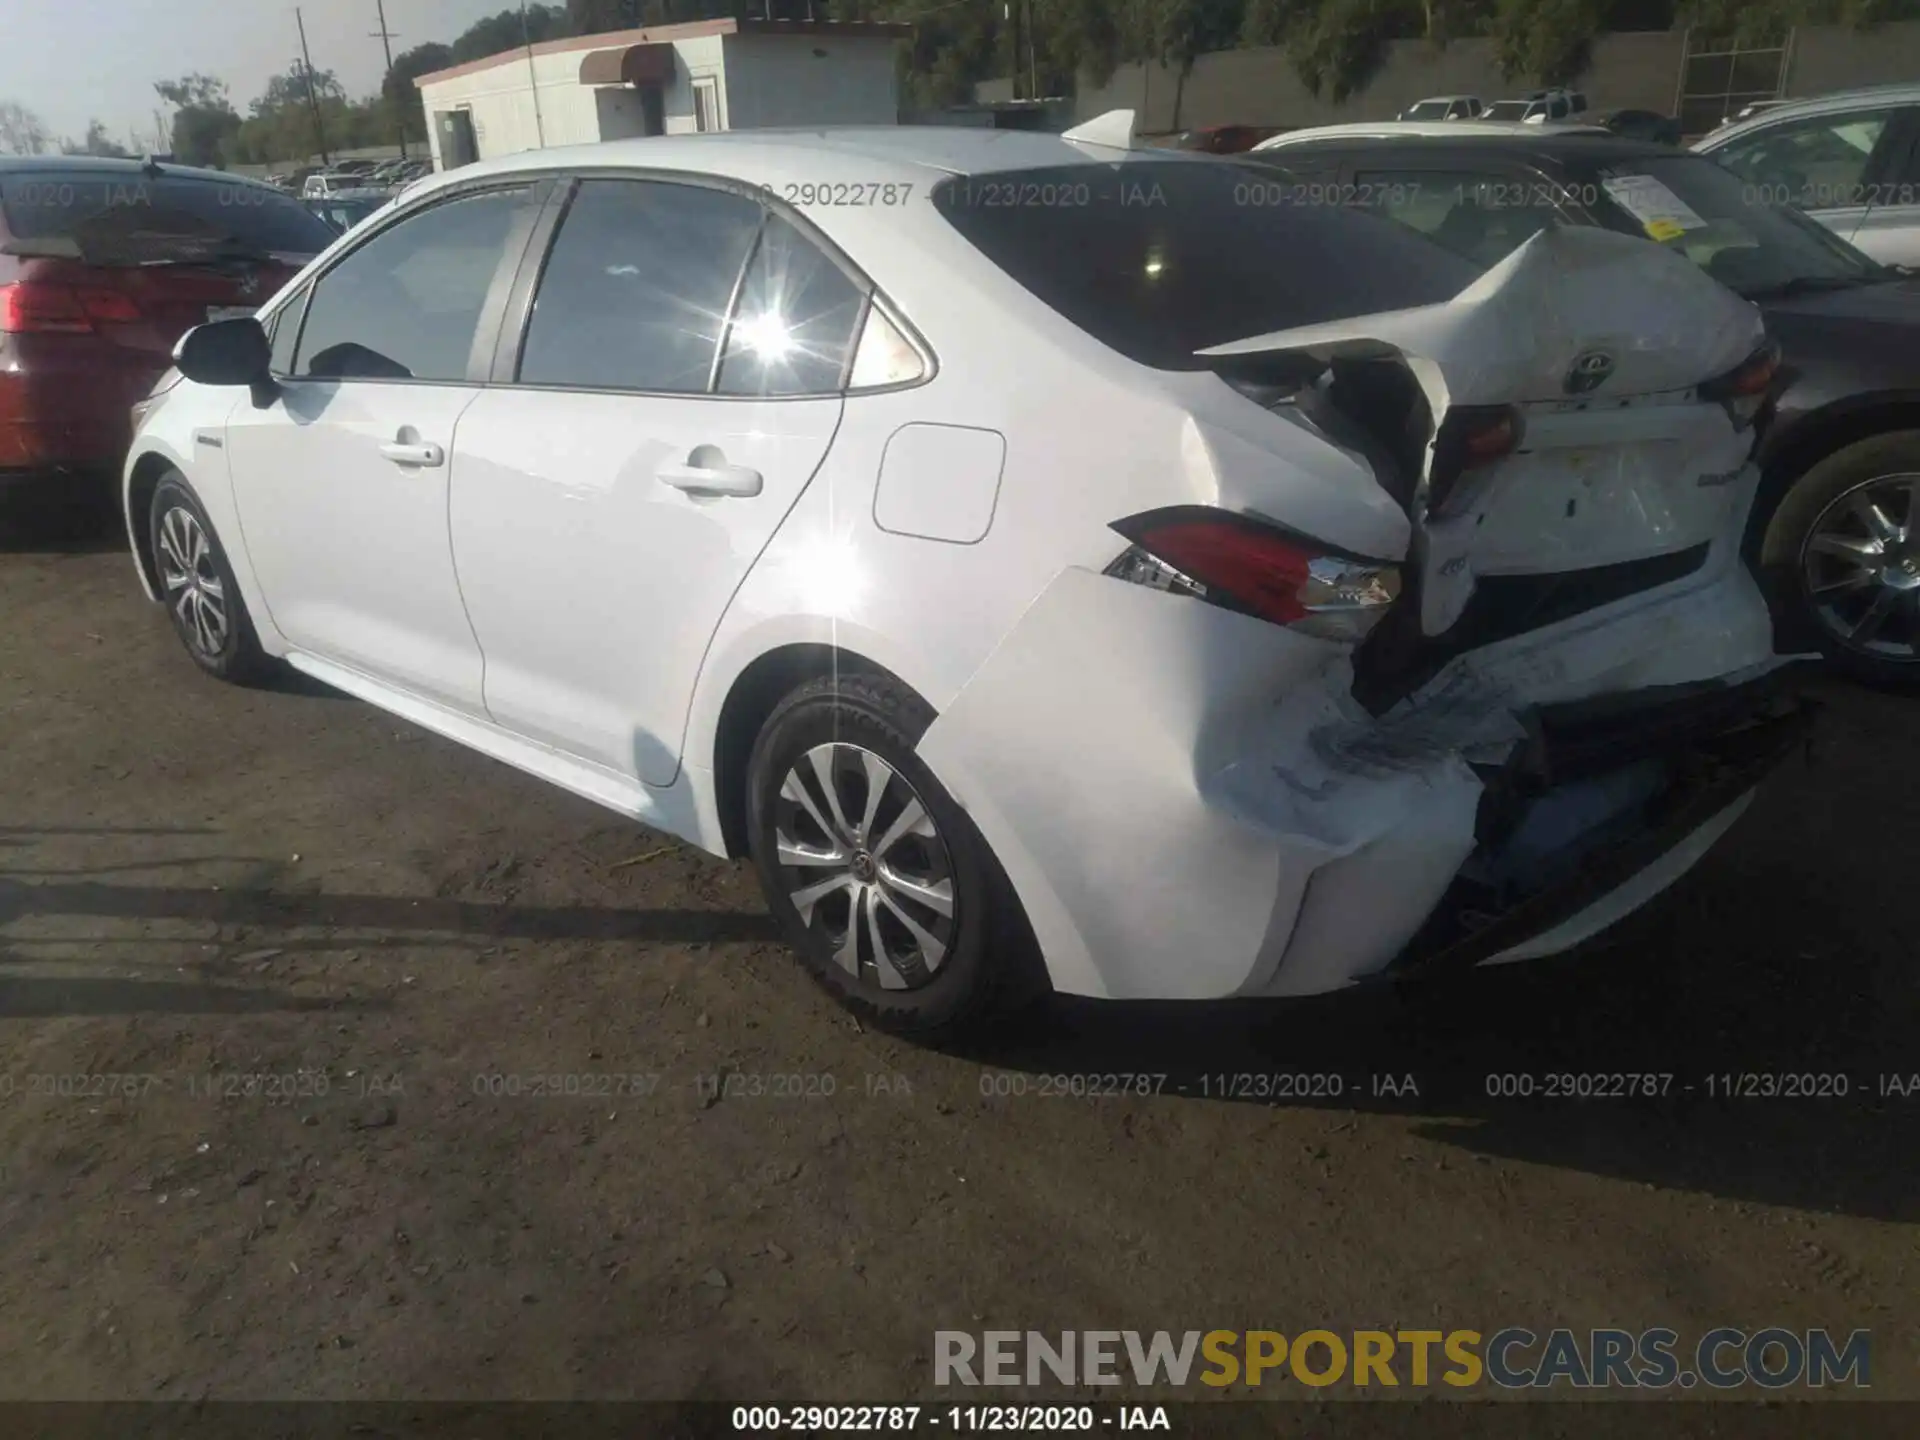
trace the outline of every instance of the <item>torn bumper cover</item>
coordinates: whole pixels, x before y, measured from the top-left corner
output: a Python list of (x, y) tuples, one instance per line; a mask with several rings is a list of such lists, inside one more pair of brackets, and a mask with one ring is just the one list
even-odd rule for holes
[(1462, 657), (1414, 700), (1378, 718), (1352, 700), (1352, 668), (1342, 647), (1208, 605), (1079, 570), (1063, 571), (927, 731), (920, 752), (980, 827), (1025, 906), (1057, 989), (1108, 998), (1207, 998), (1320, 993), (1384, 974), (1399, 961), (1449, 966), (1563, 950), (1616, 920), (1675, 879), (1731, 825), (1755, 782), (1799, 730), (1783, 721), (1766, 609), (1745, 569), (1724, 558), (1688, 585), (1599, 612), (1579, 626)]
[[(1745, 682), (1676, 686), (1544, 707), (1521, 716), (1529, 734), (1507, 763), (1488, 774), (1478, 816), (1475, 853), (1419, 933), (1383, 975), (1436, 974), (1568, 949), (1619, 918), (1605, 902), (1642, 877), (1671, 869), (1674, 879), (1742, 812), (1755, 787), (1788, 755), (1811, 742), (1814, 704), (1799, 693), (1799, 667), (1777, 669)], [(1597, 812), (1592, 802), (1611, 793), (1628, 802), (1555, 850), (1527, 842), (1543, 811), (1556, 810)], [(1675, 868), (1671, 862), (1708, 830), (1707, 842)]]

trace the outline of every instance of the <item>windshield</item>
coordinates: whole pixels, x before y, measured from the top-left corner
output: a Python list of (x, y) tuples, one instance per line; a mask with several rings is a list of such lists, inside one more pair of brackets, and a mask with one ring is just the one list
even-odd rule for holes
[(1887, 276), (1881, 267), (1828, 230), (1794, 210), (1765, 202), (1762, 191), (1707, 157), (1676, 155), (1639, 159), (1604, 170), (1599, 181), (1614, 227), (1646, 235), (1679, 251), (1721, 283), (1748, 297), (1789, 289), (1867, 283)]
[(958, 177), (935, 186), (932, 200), (950, 224), (1033, 295), (1093, 337), (1137, 362), (1168, 370), (1207, 368), (1196, 350), (1297, 326), (1446, 301), (1472, 281), (1476, 267), (1388, 220), (1326, 200), (1269, 163), (1147, 160), (1121, 164), (1092, 163)]
[(1429, 101), (1416, 104), (1407, 111), (1405, 118), (1409, 120), (1434, 120), (1446, 118), (1450, 104), (1445, 101)]
[(313, 255), (326, 248), (332, 238), (325, 225), (292, 198), (263, 186), (229, 180), (165, 175), (157, 177), (136, 171), (49, 170), (10, 175), (0, 187), (0, 210), (14, 241), (76, 241), (84, 254), (93, 249), (148, 245), (153, 251), (222, 248), (268, 254)]
[(1496, 121), (1521, 121), (1538, 108), (1534, 102), (1520, 101), (1500, 101), (1488, 106), (1481, 118)]

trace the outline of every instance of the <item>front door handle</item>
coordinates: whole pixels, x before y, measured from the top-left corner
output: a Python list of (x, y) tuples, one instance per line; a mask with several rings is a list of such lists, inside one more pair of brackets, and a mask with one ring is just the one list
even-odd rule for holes
[(401, 428), (392, 441), (381, 443), (379, 453), (388, 460), (404, 466), (437, 467), (445, 463), (445, 451), (440, 445), (422, 441), (417, 431), (411, 425)]
[(415, 466), (436, 467), (444, 463), (444, 449), (438, 445), (429, 443), (410, 444), (398, 442), (387, 442), (378, 447), (382, 456), (398, 464)]
[(763, 478), (759, 471), (728, 463), (716, 446), (698, 446), (688, 455), (685, 462), (664, 465), (656, 473), (662, 483), (696, 496), (723, 497), (749, 497), (759, 495), (763, 488)]

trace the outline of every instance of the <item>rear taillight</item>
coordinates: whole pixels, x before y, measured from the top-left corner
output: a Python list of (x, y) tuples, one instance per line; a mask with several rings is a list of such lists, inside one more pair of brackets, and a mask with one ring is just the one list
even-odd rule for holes
[(1449, 409), (1435, 437), (1426, 504), (1427, 513), (1437, 517), (1449, 513), (1449, 503), (1459, 490), (1461, 481), (1475, 471), (1507, 457), (1518, 448), (1525, 430), (1522, 414), (1513, 406), (1468, 406)]
[(1133, 544), (1106, 569), (1110, 576), (1197, 598), (1323, 638), (1358, 642), (1390, 607), (1400, 592), (1399, 568), (1390, 562), (1356, 556), (1250, 517), (1194, 505), (1149, 512), (1113, 523), (1113, 528)]
[(141, 311), (132, 297), (120, 291), (102, 287), (72, 286), (31, 281), (0, 286), (0, 333), (89, 333), (100, 323), (128, 323), (142, 319)]
[(1752, 425), (1769, 400), (1780, 371), (1781, 354), (1777, 346), (1768, 342), (1731, 371), (1699, 386), (1700, 398), (1723, 404), (1737, 427), (1743, 429)]

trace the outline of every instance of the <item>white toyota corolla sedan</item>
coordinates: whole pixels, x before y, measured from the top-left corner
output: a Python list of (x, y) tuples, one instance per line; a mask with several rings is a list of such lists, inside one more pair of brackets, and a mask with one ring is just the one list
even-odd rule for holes
[(1595, 230), (1548, 230), (1483, 277), (1410, 231), (1228, 160), (1130, 148), (1125, 124), (1106, 119), (1065, 136), (924, 127), (662, 138), (515, 155), (436, 176), (333, 246), (257, 314), (192, 330), (141, 415), (124, 481), (139, 578), (205, 671), (241, 681), (280, 663), (718, 855), (753, 857), (771, 906), (809, 971), (857, 1013), (899, 1030), (935, 1032), (1036, 980), (1083, 996), (1184, 998), (1298, 994), (1567, 950), (1679, 877), (1729, 828), (1804, 723), (1738, 545), (1774, 361), (1755, 310), (1657, 246)]

